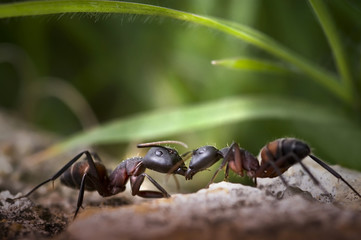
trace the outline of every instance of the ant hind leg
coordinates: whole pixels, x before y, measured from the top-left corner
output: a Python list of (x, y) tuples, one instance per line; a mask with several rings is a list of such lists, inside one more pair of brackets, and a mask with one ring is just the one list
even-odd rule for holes
[(79, 160), (82, 155), (86, 153), (87, 157), (91, 154), (87, 151), (84, 151), (78, 154), (65, 165), (56, 173), (50, 178), (44, 181), (36, 186), (26, 194), (25, 195), (12, 199), (14, 200), (22, 198), (27, 197), (30, 195), (39, 188), (47, 183), (51, 181), (54, 181), (59, 177), (70, 167), (78, 160)]
[(85, 188), (85, 183), (87, 175), (87, 173), (85, 173), (82, 178), (80, 186), (79, 193), (78, 197), (77, 206), (73, 219), (75, 219), (77, 215), (79, 210), (82, 206), (84, 194)]
[(361, 197), (360, 193), (349, 184), (343, 177), (328, 165), (324, 162), (315, 156), (311, 154), (309, 156), (317, 163), (333, 175), (337, 178), (344, 182), (360, 199)]

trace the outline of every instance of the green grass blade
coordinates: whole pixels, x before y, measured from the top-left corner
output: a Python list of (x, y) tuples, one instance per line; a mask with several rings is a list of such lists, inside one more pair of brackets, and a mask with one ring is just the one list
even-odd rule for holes
[(340, 83), (338, 79), (332, 74), (324, 70), (320, 67), (318, 67), (313, 63), (304, 58), (291, 50), (284, 47), (274, 40), (267, 36), (247, 26), (232, 22), (221, 20), (218, 21), (246, 35), (249, 39), (249, 43), (259, 47), (260, 48), (285, 61), (292, 64), (300, 69), (304, 73), (316, 81), (322, 86), (329, 90), (346, 102), (351, 103), (352, 98), (346, 90)]
[(172, 135), (177, 134), (201, 130), (237, 122), (248, 121), (252, 119), (289, 119), (316, 124), (323, 126), (328, 123), (331, 126), (338, 126), (349, 125), (348, 121), (344, 119), (342, 114), (337, 114), (334, 109), (328, 109), (323, 106), (319, 106), (308, 103), (286, 99), (278, 98), (242, 97), (221, 100), (175, 109), (158, 110), (114, 121), (85, 132), (80, 133), (50, 148), (36, 157), (36, 161), (40, 161), (73, 148), (95, 144), (103, 144), (149, 140), (154, 140)]
[(315, 12), (317, 17), (330, 45), (333, 52), (338, 70), (345, 85), (347, 90), (349, 91), (349, 95), (352, 95), (352, 91), (353, 85), (351, 73), (347, 61), (346, 54), (342, 46), (342, 42), (341, 41), (334, 22), (328, 11), (328, 10), (325, 4), (322, 0), (309, 0), (310, 4)]
[(198, 24), (214, 29), (218, 30), (247, 42), (264, 50), (279, 58), (284, 60), (296, 66), (309, 76), (342, 100), (350, 104), (352, 99), (346, 90), (337, 80), (334, 75), (322, 70), (309, 61), (279, 44), (274, 40), (255, 30), (242, 25), (217, 19), (161, 7), (143, 4), (112, 1), (81, 1), (30, 1), (18, 3), (0, 4), (0, 18), (52, 14), (84, 12), (93, 13), (111, 13), (138, 14), (160, 16), (168, 17)]
[(213, 60), (212, 63), (214, 65), (221, 66), (232, 69), (241, 70), (256, 71), (261, 72), (278, 73), (276, 74), (291, 72), (290, 69), (283, 65), (270, 61), (258, 59), (250, 58), (232, 58), (234, 59), (229, 59)]

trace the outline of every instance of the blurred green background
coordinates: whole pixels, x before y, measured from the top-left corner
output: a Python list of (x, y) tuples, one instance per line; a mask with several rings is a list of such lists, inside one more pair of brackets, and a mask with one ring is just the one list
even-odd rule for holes
[[(360, 87), (361, 2), (355, 0), (325, 1), (340, 36), (354, 83), (354, 96), (352, 104), (346, 104), (308, 77), (297, 71), (273, 72), (230, 69), (210, 64), (212, 60), (240, 57), (248, 57), (270, 60), (282, 65), (283, 62), (257, 48), (223, 33), (204, 27), (167, 18), (118, 14), (100, 14), (82, 13), (12, 18), (0, 20), (0, 104), (2, 111), (9, 112), (42, 129), (67, 137), (80, 132), (89, 127), (159, 109), (175, 109), (229, 98), (234, 96), (269, 97), (275, 96), (287, 100), (295, 100), (335, 110), (335, 115), (341, 114), (350, 121), (350, 125), (332, 126), (286, 118), (255, 118), (251, 120), (224, 124), (198, 130), (184, 130), (161, 138), (185, 141), (192, 148), (210, 144), (221, 148), (235, 141), (255, 155), (268, 142), (276, 138), (288, 136), (300, 138), (310, 143), (315, 153), (327, 162), (340, 164), (361, 170), (361, 149), (359, 145), (361, 137), (360, 104), (358, 100)], [(308, 1), (266, 0), (174, 0), (147, 1), (140, 2), (229, 20), (249, 26), (262, 32), (317, 65), (337, 75), (335, 59), (327, 39)], [(124, 157), (127, 145), (135, 142), (121, 142), (109, 145), (105, 149), (120, 158)], [(225, 113), (217, 111), (210, 114), (208, 118)], [(138, 139), (142, 141), (161, 140), (157, 139)]]

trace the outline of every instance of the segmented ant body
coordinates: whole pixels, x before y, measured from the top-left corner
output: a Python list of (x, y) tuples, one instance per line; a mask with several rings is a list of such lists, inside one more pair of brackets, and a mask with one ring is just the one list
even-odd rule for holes
[(333, 169), (321, 160), (312, 154), (309, 146), (304, 142), (300, 140), (292, 138), (281, 138), (269, 143), (260, 150), (260, 161), (249, 152), (239, 147), (238, 143), (234, 143), (229, 147), (219, 150), (212, 146), (207, 146), (201, 147), (193, 151), (191, 160), (187, 171), (185, 177), (187, 180), (191, 179), (197, 173), (211, 166), (222, 158), (223, 160), (211, 179), (207, 187), (213, 182), (219, 171), (226, 167), (225, 174), (225, 178), (228, 178), (229, 169), (242, 176), (246, 173), (249, 177), (254, 178), (256, 184), (256, 178), (270, 178), (279, 177), (287, 187), (288, 185), (282, 174), (289, 168), (298, 162), (312, 179), (324, 192), (326, 192), (319, 182), (302, 162), (303, 159), (308, 156), (325, 169), (337, 178), (343, 181), (355, 194), (361, 198), (361, 195), (339, 174)]
[[(102, 163), (97, 155), (92, 154), (88, 151), (84, 151), (78, 154), (63, 167), (53, 176), (35, 187), (25, 195), (17, 198), (27, 197), (40, 187), (48, 182), (53, 181), (60, 177), (61, 183), (72, 188), (79, 189), (79, 193), (78, 197), (77, 206), (74, 216), (75, 218), (83, 202), (84, 191), (97, 191), (101, 196), (106, 197), (114, 195), (125, 190), (126, 183), (130, 180), (131, 190), (133, 196), (137, 195), (144, 198), (155, 198), (170, 197), (166, 190), (162, 187), (151, 177), (144, 172), (147, 168), (162, 173), (167, 173), (185, 175), (187, 169), (178, 153), (175, 149), (168, 147), (158, 145), (171, 143), (184, 144), (176, 141), (163, 141), (154, 143), (140, 144), (137, 147), (151, 147), (144, 157), (135, 157), (124, 160), (108, 175), (108, 171)], [(139, 190), (146, 176), (159, 191)], [(84, 154), (87, 159), (77, 162)], [(176, 169), (173, 168), (177, 165)]]

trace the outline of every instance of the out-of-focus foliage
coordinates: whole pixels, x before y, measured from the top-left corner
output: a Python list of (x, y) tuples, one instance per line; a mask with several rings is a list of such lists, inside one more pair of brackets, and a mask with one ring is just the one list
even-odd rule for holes
[[(265, 143), (279, 137), (292, 136), (306, 140), (320, 157), (327, 161), (361, 169), (360, 149), (357, 145), (361, 141), (360, 98), (360, 57), (361, 3), (355, 0), (321, 2), (321, 7), (316, 1), (258, 0), (178, 0), (149, 1), (140, 2), (227, 20), (227, 24), (241, 24), (257, 30), (308, 61), (317, 69), (328, 73), (329, 81), (338, 81), (341, 88), (345, 80), (348, 101), (344, 101), (294, 65), (239, 39), (210, 28), (165, 17), (99, 13), (73, 13), (0, 19), (0, 101), (1, 107), (44, 129), (68, 136), (99, 122), (101, 128), (108, 121), (130, 122), (140, 117), (159, 112), (196, 109), (204, 104), (215, 104), (215, 111), (208, 107), (206, 113), (210, 119), (198, 130), (184, 123), (205, 119), (200, 114), (188, 115), (180, 112), (177, 123), (184, 127), (154, 137), (142, 135), (133, 139), (121, 139), (117, 142), (152, 140), (170, 138), (185, 141), (192, 148), (207, 144), (214, 144), (220, 148), (236, 140), (243, 147), (256, 154)], [(264, 114), (255, 117), (212, 124), (213, 120), (223, 115), (230, 116), (229, 111), (241, 111), (227, 107), (219, 109), (219, 103), (235, 98), (262, 99), (261, 105), (250, 104), (256, 114), (268, 108), (276, 112), (290, 113), (286, 118)], [(332, 43), (342, 47), (341, 56), (336, 54)], [(334, 27), (336, 36), (326, 32)], [(215, 65), (211, 64), (212, 60), (218, 60)], [(139, 130), (133, 125), (135, 134)], [(295, 102), (307, 107), (299, 107)], [(325, 107), (327, 114), (322, 115)], [(284, 102), (276, 106), (279, 101)]]

